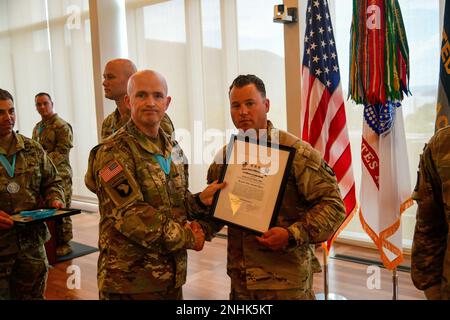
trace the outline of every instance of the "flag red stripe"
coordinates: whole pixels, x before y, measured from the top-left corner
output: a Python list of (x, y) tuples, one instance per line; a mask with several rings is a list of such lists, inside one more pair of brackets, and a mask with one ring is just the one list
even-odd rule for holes
[(349, 215), (353, 210), (356, 206), (356, 199), (355, 184), (353, 183), (352, 187), (347, 194), (343, 200), (344, 204), (346, 208), (346, 215)]
[(336, 178), (338, 182), (342, 179), (351, 166), (351, 153), (350, 144), (348, 144), (345, 150), (339, 158), (335, 164), (333, 168), (336, 175)]
[(324, 157), (325, 161), (329, 162), (330, 151), (331, 147), (334, 143), (339, 135), (345, 127), (346, 123), (345, 108), (344, 103), (342, 103), (338, 110), (338, 111), (335, 116), (330, 123), (328, 140)]
[(306, 82), (305, 80), (308, 80), (308, 91), (306, 103), (305, 108), (306, 108), (305, 113), (304, 125), (302, 135), (302, 139), (305, 141), (309, 141), (309, 123), (310, 103), (311, 91), (314, 83), (315, 77), (312, 76), (308, 67), (308, 72), (307, 74), (309, 75), (308, 79), (304, 79), (304, 83)]
[(328, 104), (330, 100), (331, 96), (328, 90), (326, 88), (323, 92), (319, 105), (317, 109), (311, 122), (311, 127), (309, 141), (311, 145), (315, 146), (318, 140), (321, 135), (323, 125), (327, 115), (328, 108)]

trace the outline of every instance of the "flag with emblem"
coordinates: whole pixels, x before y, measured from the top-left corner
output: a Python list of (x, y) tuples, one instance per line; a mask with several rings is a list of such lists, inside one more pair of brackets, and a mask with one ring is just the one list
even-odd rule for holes
[(302, 127), (302, 139), (308, 142), (321, 153), (324, 159), (335, 172), (341, 193), (346, 209), (347, 218), (338, 230), (327, 242), (326, 249), (328, 250), (339, 233), (351, 219), (356, 209), (356, 200), (355, 185), (352, 166), (352, 158), (346, 119), (346, 114), (340, 78), (339, 66), (331, 19), (329, 12), (327, 0), (309, 0), (306, 15), (306, 27), (302, 74)]
[(109, 181), (122, 171), (122, 168), (120, 164), (115, 160), (106, 165), (100, 172), (100, 176), (103, 180), (105, 183)]
[(437, 130), (444, 127), (448, 125), (448, 121), (450, 116), (450, 105), (449, 101), (450, 95), (450, 53), (449, 49), (450, 45), (449, 39), (450, 25), (450, 4), (445, 0), (445, 4), (444, 21), (443, 26), (441, 47), (440, 64), (440, 78), (438, 91), (437, 112), (435, 129)]
[(409, 93), (409, 51), (400, 8), (398, 1), (372, 0), (353, 0), (353, 16), (351, 34), (351, 52), (349, 93), (355, 102), (364, 105), (361, 153), (362, 168), (360, 204), (360, 220), (363, 228), (378, 248), (383, 265), (391, 270), (403, 261), (402, 247), (401, 214), (412, 204), (408, 157), (401, 102), (404, 95)]

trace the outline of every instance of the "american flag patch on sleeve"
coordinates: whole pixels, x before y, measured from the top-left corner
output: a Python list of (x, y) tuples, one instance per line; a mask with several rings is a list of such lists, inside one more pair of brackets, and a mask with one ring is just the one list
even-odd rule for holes
[(123, 171), (123, 169), (121, 165), (115, 160), (114, 160), (109, 163), (101, 170), (99, 174), (105, 183), (109, 181), (121, 172)]

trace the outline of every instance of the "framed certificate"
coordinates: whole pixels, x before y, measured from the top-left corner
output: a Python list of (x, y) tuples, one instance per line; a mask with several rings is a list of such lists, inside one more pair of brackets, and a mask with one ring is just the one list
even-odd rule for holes
[(268, 230), (275, 224), (296, 150), (295, 148), (258, 141), (244, 137), (233, 135), (227, 148), (226, 162), (223, 166), (219, 182), (226, 181), (226, 187), (218, 192), (215, 196), (212, 207), (212, 216), (225, 224), (239, 227), (260, 234)]
[(30, 211), (22, 211), (21, 213), (10, 216), (14, 221), (15, 224), (22, 225), (53, 220), (55, 219), (73, 215), (81, 213), (81, 210), (77, 209), (64, 208), (62, 209), (41, 209)]

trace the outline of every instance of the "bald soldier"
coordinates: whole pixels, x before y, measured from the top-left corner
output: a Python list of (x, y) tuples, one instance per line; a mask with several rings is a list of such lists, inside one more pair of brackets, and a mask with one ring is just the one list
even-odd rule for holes
[[(296, 151), (278, 216), (274, 227), (270, 229), (259, 237), (254, 234), (232, 226), (228, 226), (228, 245), (227, 272), (231, 279), (231, 287), (230, 300), (258, 300), (263, 299), (278, 300), (315, 299), (313, 288), (313, 274), (320, 266), (310, 245), (326, 241), (337, 229), (345, 219), (345, 209), (334, 174), (321, 157), (320, 153), (292, 134), (275, 128), (267, 118), (270, 107), (263, 81), (254, 75), (243, 75), (236, 78), (231, 85), (229, 93), (231, 119), (241, 134), (248, 135), (252, 134), (261, 139), (273, 142), (277, 138), (277, 144), (293, 147)], [(225, 147), (216, 157), (208, 172), (208, 182), (219, 179), (225, 159)], [(205, 229), (206, 234), (217, 232), (224, 225), (216, 225), (209, 229)]]
[[(134, 63), (127, 59), (115, 59), (110, 61), (106, 64), (103, 76), (104, 79), (103, 84), (105, 96), (107, 99), (114, 100), (116, 104), (116, 110), (105, 118), (102, 124), (101, 135), (102, 141), (114, 133), (128, 122), (130, 118), (130, 110), (126, 107), (125, 97), (127, 93), (127, 84), (129, 79), (136, 71), (136, 67)], [(162, 129), (171, 137), (172, 137), (174, 130), (173, 123), (167, 114), (165, 114), (161, 124)]]
[(50, 235), (44, 223), (37, 223), (25, 226), (15, 225), (11, 216), (24, 211), (35, 210), (41, 208), (62, 208), (64, 203), (63, 185), (55, 167), (40, 144), (13, 131), (16, 117), (13, 98), (8, 91), (0, 89), (0, 300), (10, 299), (19, 300), (44, 299), (44, 294), (48, 271), (48, 265), (44, 243), (50, 239)]
[(124, 100), (131, 111), (131, 120), (111, 137), (93, 149), (89, 158), (88, 171), (85, 178), (86, 186), (98, 196), (101, 215), (99, 237), (98, 285), (101, 299), (182, 299), (182, 285), (186, 282), (187, 249), (201, 250), (205, 239), (200, 222), (187, 222), (200, 214), (204, 216), (205, 205), (210, 205), (215, 191), (222, 188), (224, 184), (213, 183), (200, 194), (192, 195), (187, 189), (185, 158), (181, 148), (159, 127), (171, 100), (164, 77), (155, 71), (146, 70), (134, 74), (129, 80), (128, 93)]

